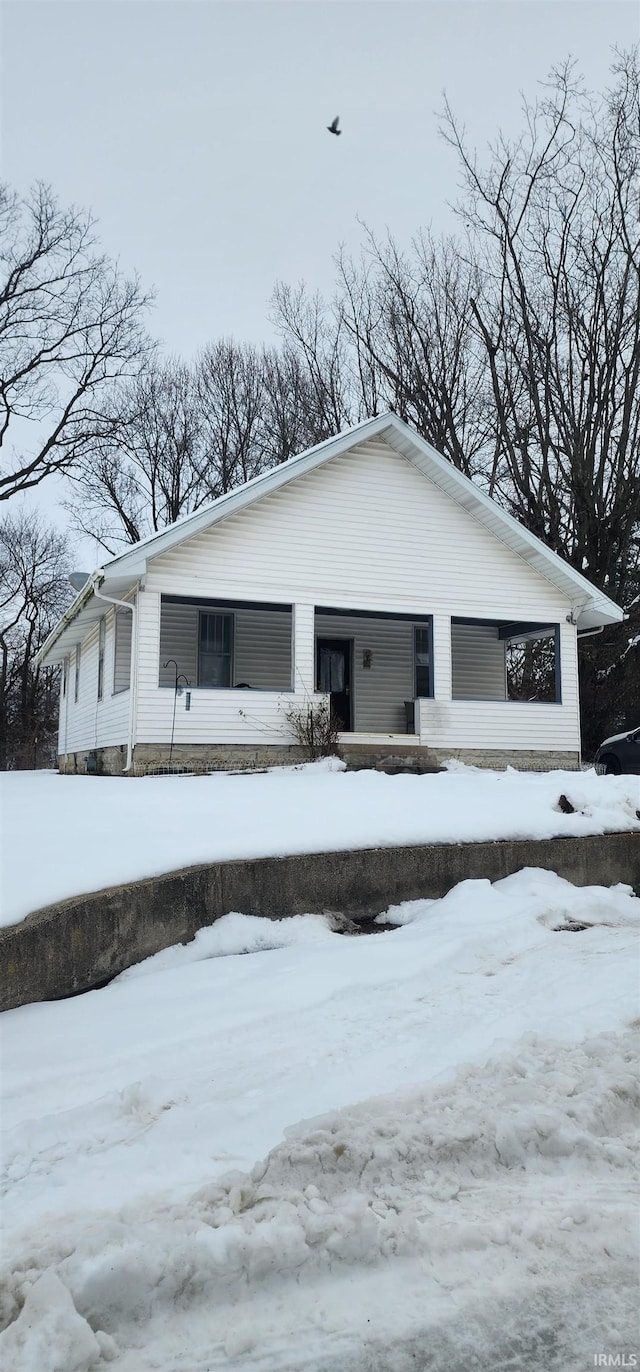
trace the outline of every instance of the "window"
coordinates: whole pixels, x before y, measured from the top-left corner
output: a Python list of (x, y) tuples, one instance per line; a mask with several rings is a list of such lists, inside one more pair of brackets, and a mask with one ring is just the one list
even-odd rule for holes
[(74, 688), (74, 702), (77, 703), (79, 696), (80, 673), (81, 657), (81, 644), (77, 643), (75, 651), (75, 665)]
[(129, 689), (130, 684), (132, 634), (132, 624), (133, 616), (131, 612), (118, 608), (115, 619), (114, 673), (113, 686), (113, 693), (119, 693)]
[(432, 696), (431, 675), (431, 632), (428, 626), (416, 626), (414, 630), (415, 687), (415, 698)]
[(98, 700), (102, 700), (103, 696), (104, 678), (104, 666), (105, 644), (105, 619), (101, 618), (99, 626), (98, 655), (98, 675), (97, 696)]
[(523, 633), (508, 640), (506, 646), (507, 699), (511, 700), (548, 703), (561, 703), (560, 681), (559, 632), (557, 626), (549, 626), (547, 630)]
[(201, 687), (218, 688), (229, 688), (232, 683), (233, 621), (232, 614), (223, 614), (200, 612), (199, 621), (199, 650), (198, 683)]

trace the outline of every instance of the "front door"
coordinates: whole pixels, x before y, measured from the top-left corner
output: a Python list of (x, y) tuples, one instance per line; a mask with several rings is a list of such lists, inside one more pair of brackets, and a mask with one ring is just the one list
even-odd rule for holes
[(351, 688), (352, 639), (317, 639), (317, 690), (330, 695), (330, 703), (331, 715), (341, 732), (352, 731)]

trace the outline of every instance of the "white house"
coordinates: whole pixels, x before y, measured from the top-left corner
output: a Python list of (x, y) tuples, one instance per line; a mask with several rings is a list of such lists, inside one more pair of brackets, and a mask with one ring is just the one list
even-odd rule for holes
[[(60, 770), (137, 774), (167, 767), (238, 767), (293, 760), (299, 753), (287, 714), (328, 696), (341, 728), (341, 748), (356, 764), (391, 757), (429, 766), (453, 756), (483, 765), (578, 766), (580, 757), (577, 635), (623, 619), (623, 611), (513, 519), (396, 416), (388, 413), (359, 425), (277, 467), (107, 562), (90, 576), (40, 652), (40, 662), (63, 665), (59, 733)], [(516, 678), (522, 643), (543, 671), (535, 690)]]

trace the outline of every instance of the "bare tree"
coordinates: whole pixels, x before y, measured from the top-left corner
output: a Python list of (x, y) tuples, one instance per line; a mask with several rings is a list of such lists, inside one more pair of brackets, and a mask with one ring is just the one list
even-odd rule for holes
[(15, 517), (7, 515), (0, 522), (0, 770), (53, 764), (56, 752), (58, 673), (56, 669), (35, 667), (34, 658), (57, 619), (73, 596), (67, 580), (68, 553), (66, 539), (56, 531), (46, 527), (37, 515), (21, 510)]
[(262, 352), (249, 345), (236, 344), (233, 340), (221, 340), (205, 347), (199, 356), (196, 369), (196, 382), (207, 458), (206, 467), (207, 494), (211, 499), (223, 494), (248, 480), (273, 463), (262, 424), (264, 397), (264, 370)]
[(130, 372), (149, 346), (140, 321), (147, 301), (136, 278), (126, 279), (109, 259), (97, 252), (93, 219), (79, 210), (62, 208), (50, 188), (40, 184), (26, 201), (0, 184), (0, 443), (6, 459), (0, 473), (0, 500), (35, 487), (52, 472), (68, 472), (111, 430), (112, 416), (104, 404), (114, 380)]
[(305, 428), (313, 434), (314, 443), (336, 434), (362, 417), (365, 412), (354, 379), (350, 337), (339, 310), (332, 310), (317, 293), (311, 297), (302, 283), (295, 288), (280, 282), (275, 289), (272, 302), (273, 318), (284, 340), (285, 354), (296, 359), (300, 376), (304, 378)]
[(204, 425), (193, 371), (177, 359), (153, 359), (135, 379), (114, 392), (110, 404), (111, 431), (86, 456), (77, 461), (71, 474), (72, 492), (66, 504), (77, 528), (112, 553), (121, 542), (132, 543), (162, 528), (195, 509), (210, 495)]
[(326, 426), (318, 425), (312, 389), (299, 359), (289, 350), (261, 350), (226, 339), (205, 346), (192, 368), (174, 358), (160, 362), (156, 356), (134, 381), (114, 392), (111, 403), (112, 430), (86, 456), (76, 462), (71, 477), (72, 493), (66, 504), (79, 531), (96, 539), (111, 553), (122, 543), (132, 543), (227, 492), (326, 436)]
[(415, 237), (410, 253), (403, 253), (390, 237), (382, 244), (366, 229), (365, 248), (357, 264), (342, 253), (339, 258), (340, 314), (352, 342), (361, 404), (371, 415), (388, 407), (408, 422), (467, 475), (485, 477), (490, 438), (490, 424), (484, 368), (474, 336), (471, 298), (481, 289), (476, 269), (462, 258), (453, 240), (435, 240), (424, 232)]
[(555, 73), (541, 101), (524, 107), (525, 132), (514, 144), (499, 138), (484, 167), (469, 147), (450, 109), (446, 108), (444, 132), (459, 158), (466, 193), (461, 207), (484, 290), (470, 302), (491, 388), (499, 462), (495, 489), (505, 504), (537, 534), (603, 588), (624, 599), (637, 557), (640, 514), (640, 237), (638, 215), (640, 176), (640, 112), (638, 59), (629, 56), (616, 62), (614, 87), (601, 101), (587, 95), (574, 79), (570, 63)]
[(458, 154), (464, 189), (461, 213), (484, 290), (471, 300), (479, 346), (483, 349), (495, 417), (495, 488), (498, 498), (534, 533), (628, 609), (631, 627), (621, 626), (581, 641), (581, 682), (583, 744), (588, 755), (607, 729), (638, 722), (638, 593), (640, 581), (640, 81), (637, 53), (617, 56), (611, 89), (600, 99), (583, 91), (570, 63), (554, 73), (541, 100), (524, 108), (524, 134), (512, 144), (500, 137), (482, 166), (447, 106), (443, 133)]

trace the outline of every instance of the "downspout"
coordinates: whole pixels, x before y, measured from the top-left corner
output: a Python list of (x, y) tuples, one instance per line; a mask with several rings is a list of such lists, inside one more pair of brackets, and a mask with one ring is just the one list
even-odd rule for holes
[(91, 584), (94, 595), (105, 602), (129, 611), (132, 615), (130, 675), (130, 695), (126, 763), (124, 769), (125, 773), (131, 771), (133, 760), (133, 746), (136, 702), (137, 662), (138, 651), (137, 638), (137, 588), (134, 602), (125, 601), (112, 597), (107, 596), (99, 591), (93, 579)]
[(601, 626), (590, 630), (578, 631), (577, 636), (578, 641), (588, 636), (597, 635), (603, 633), (606, 626), (603, 625)]

